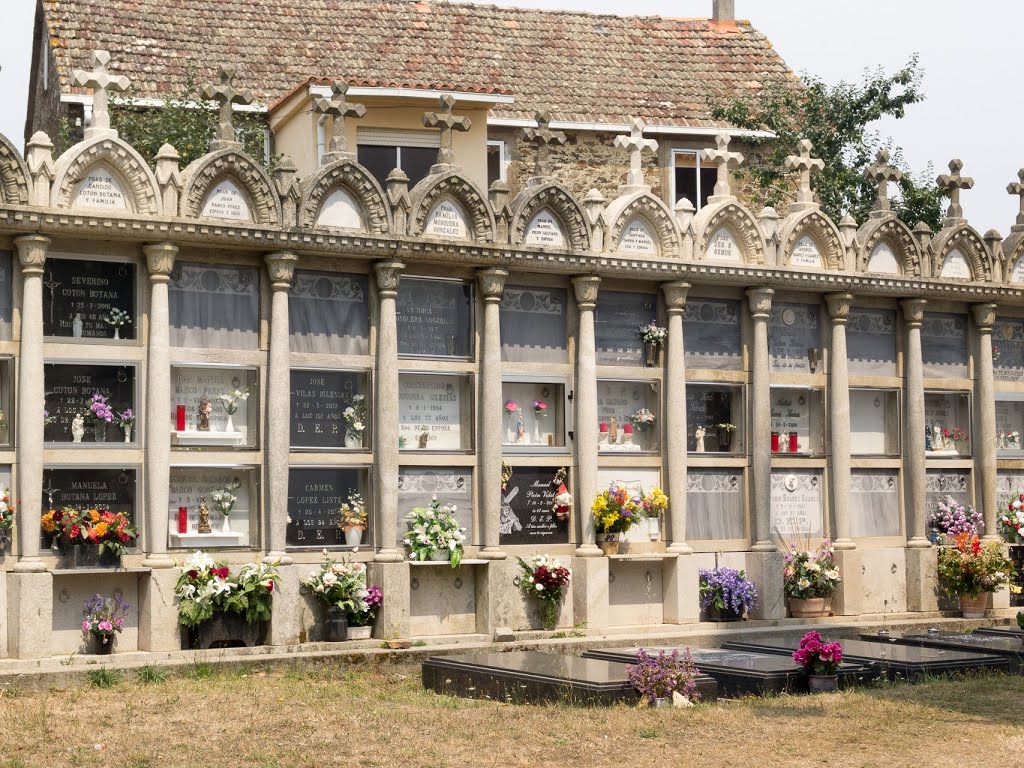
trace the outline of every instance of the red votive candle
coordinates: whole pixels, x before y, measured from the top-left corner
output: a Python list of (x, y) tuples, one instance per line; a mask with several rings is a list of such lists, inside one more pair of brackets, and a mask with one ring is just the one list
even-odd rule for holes
[(186, 426), (185, 421), (185, 406), (180, 404), (176, 406), (176, 431), (185, 431)]
[(773, 431), (771, 434), (771, 450), (774, 454), (780, 452), (780, 437), (778, 432)]
[(789, 444), (788, 452), (794, 453), (798, 451), (798, 436), (796, 432), (790, 432), (788, 436)]
[(179, 534), (186, 534), (188, 531), (188, 511), (186, 506), (180, 506), (178, 510), (178, 518), (177, 522)]

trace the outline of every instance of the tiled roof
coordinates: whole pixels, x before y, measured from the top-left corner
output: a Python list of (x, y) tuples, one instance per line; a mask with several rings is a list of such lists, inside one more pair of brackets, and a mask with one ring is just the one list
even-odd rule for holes
[(636, 115), (653, 124), (712, 127), (708, 101), (757, 92), (767, 80), (794, 77), (766, 38), (747, 23), (718, 24), (707, 19), (673, 19), (657, 17), (624, 17), (440, 2), (342, 0), (42, 0), (64, 92), (71, 92), (71, 69), (90, 67), (90, 51), (98, 47), (111, 51), (110, 71), (130, 76), (137, 96), (163, 98), (180, 94), (190, 70), (200, 84), (215, 82), (218, 64), (236, 63), (239, 85), (251, 89), (260, 103), (271, 105), (309, 77), (340, 78), (356, 83), (395, 83), (451, 86), (454, 90), (513, 94), (515, 103), (495, 105), (492, 115), (502, 118), (530, 118), (537, 109), (550, 109), (554, 120), (619, 124)]

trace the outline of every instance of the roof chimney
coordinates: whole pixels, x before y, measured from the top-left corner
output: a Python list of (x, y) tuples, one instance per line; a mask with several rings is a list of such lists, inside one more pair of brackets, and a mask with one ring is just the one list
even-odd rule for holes
[(735, 0), (713, 0), (713, 13), (712, 20), (718, 22), (735, 22)]

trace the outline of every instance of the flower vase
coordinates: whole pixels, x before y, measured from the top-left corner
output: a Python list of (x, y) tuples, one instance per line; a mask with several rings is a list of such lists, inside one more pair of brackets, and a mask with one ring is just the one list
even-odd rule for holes
[(119, 329), (119, 327), (115, 326), (114, 328), (114, 332), (113, 339), (116, 340), (120, 340)]
[(113, 653), (113, 648), (115, 637), (113, 634), (108, 636), (97, 634), (93, 634), (93, 653), (97, 655), (109, 655)]
[(131, 443), (132, 439), (132, 427), (130, 426), (123, 427), (124, 435), (124, 443)]
[(347, 615), (344, 609), (335, 605), (327, 606), (324, 625), (325, 627), (325, 636), (324, 638), (326, 642), (342, 642), (348, 640), (347, 625)]
[(346, 546), (357, 547), (361, 545), (364, 528), (360, 526), (350, 526), (344, 531), (345, 535)]
[(227, 513), (223, 517), (223, 521), (221, 529), (221, 532), (226, 534), (231, 533), (230, 522), (230, 517)]
[(659, 345), (655, 342), (649, 341), (644, 341), (644, 360), (646, 367), (653, 367), (657, 364), (658, 350)]
[(347, 640), (369, 640), (372, 636), (372, 625), (358, 626), (353, 626), (349, 625), (347, 629)]
[(228, 413), (224, 431), (227, 433), (232, 433), (236, 431), (233, 422), (233, 413)]
[(790, 612), (793, 618), (819, 618), (829, 616), (831, 612), (832, 600), (832, 596), (827, 597), (809, 598), (802, 599), (791, 597), (789, 599), (789, 604)]
[(838, 690), (838, 675), (818, 675), (810, 674), (808, 677), (808, 688), (810, 693), (819, 693), (834, 692)]
[(718, 623), (741, 621), (744, 617), (742, 612), (738, 612), (728, 605), (722, 609), (717, 608), (712, 605), (708, 610), (708, 617), (710, 621)]
[(963, 618), (984, 618), (987, 606), (989, 593), (985, 592), (973, 597), (962, 594), (959, 598), (961, 614)]
[(449, 562), (451, 557), (450, 550), (446, 549), (441, 550), (432, 550), (428, 559), (433, 562)]
[(561, 602), (554, 600), (541, 600), (541, 623), (544, 630), (549, 631), (555, 630), (557, 626), (561, 610)]
[(363, 447), (362, 436), (350, 431), (346, 431), (345, 436), (345, 448), (350, 449), (359, 449)]
[(533, 436), (531, 441), (533, 445), (540, 445), (541, 443), (540, 421), (538, 417), (535, 417), (533, 428)]
[(97, 420), (94, 426), (94, 441), (98, 443), (102, 442), (106, 442), (107, 422), (102, 420)]
[(621, 541), (621, 534), (617, 532), (600, 532), (596, 534), (596, 543), (606, 557), (619, 553)]
[(732, 430), (720, 428), (717, 429), (718, 447), (720, 452), (731, 452), (732, 438)]

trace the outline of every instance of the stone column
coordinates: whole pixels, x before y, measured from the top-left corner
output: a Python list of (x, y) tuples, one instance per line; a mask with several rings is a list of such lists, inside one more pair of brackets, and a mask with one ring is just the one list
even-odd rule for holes
[(375, 264), (378, 293), (378, 316), (374, 410), (374, 502), (377, 512), (378, 540), (379, 548), (374, 560), (382, 562), (404, 562), (403, 552), (397, 547), (398, 514), (397, 489), (399, 469), (399, 448), (398, 444), (399, 422), (398, 406), (399, 396), (396, 300), (401, 272), (405, 265), (398, 261), (385, 261)]
[(752, 491), (751, 495), (753, 552), (773, 552), (777, 550), (770, 528), (771, 432), (768, 333), (768, 324), (774, 290), (766, 287), (747, 289), (753, 329), (753, 338), (751, 358), (751, 408), (752, 420), (749, 436), (751, 447)]
[(590, 505), (597, 492), (598, 437), (597, 430), (598, 424), (596, 354), (594, 317), (600, 281), (597, 276), (581, 276), (572, 279), (578, 310), (578, 329), (576, 343), (577, 360), (574, 393), (575, 414), (574, 439), (576, 470), (576, 509), (578, 545), (576, 555), (580, 557), (599, 557), (601, 552), (596, 545), (596, 535), (590, 510)]
[(972, 437), (981, 492), (981, 507), (984, 518), (984, 540), (1001, 541), (996, 528), (996, 522), (999, 503), (996, 494), (996, 483), (997, 467), (996, 458), (997, 444), (995, 414), (992, 329), (996, 316), (996, 303), (985, 303), (971, 306), (978, 334), (978, 357), (976, 361), (976, 387), (974, 399), (974, 408), (978, 418), (978, 434)]
[(478, 283), (484, 302), (481, 343), (478, 409), (478, 439), (476, 448), (478, 457), (480, 501), (478, 518), (483, 546), (479, 556), (490, 559), (503, 559), (507, 556), (499, 547), (499, 527), (501, 492), (502, 437), (502, 381), (500, 303), (508, 271), (501, 269), (484, 269), (477, 272)]
[(833, 533), (834, 545), (837, 550), (850, 550), (855, 548), (854, 542), (850, 540), (849, 504), (851, 460), (850, 443), (851, 422), (850, 417), (849, 382), (846, 337), (846, 327), (853, 296), (849, 293), (838, 293), (825, 296), (831, 320), (832, 341), (829, 362), (831, 469), (832, 506), (836, 528)]
[(686, 383), (684, 350), (683, 317), (687, 295), (690, 285), (684, 281), (662, 284), (668, 318), (667, 357), (665, 374), (664, 453), (665, 479), (663, 485), (669, 498), (669, 529), (671, 536), (668, 552), (691, 555), (692, 550), (686, 542), (687, 445)]
[(289, 336), (289, 293), (298, 256), (285, 252), (267, 254), (265, 259), (271, 282), (271, 307), (267, 380), (265, 433), (266, 459), (266, 497), (267, 502), (266, 527), (267, 554), (264, 561), (277, 560), (286, 565), (292, 563), (286, 552), (286, 536), (288, 512), (288, 488), (290, 433), (290, 359)]

